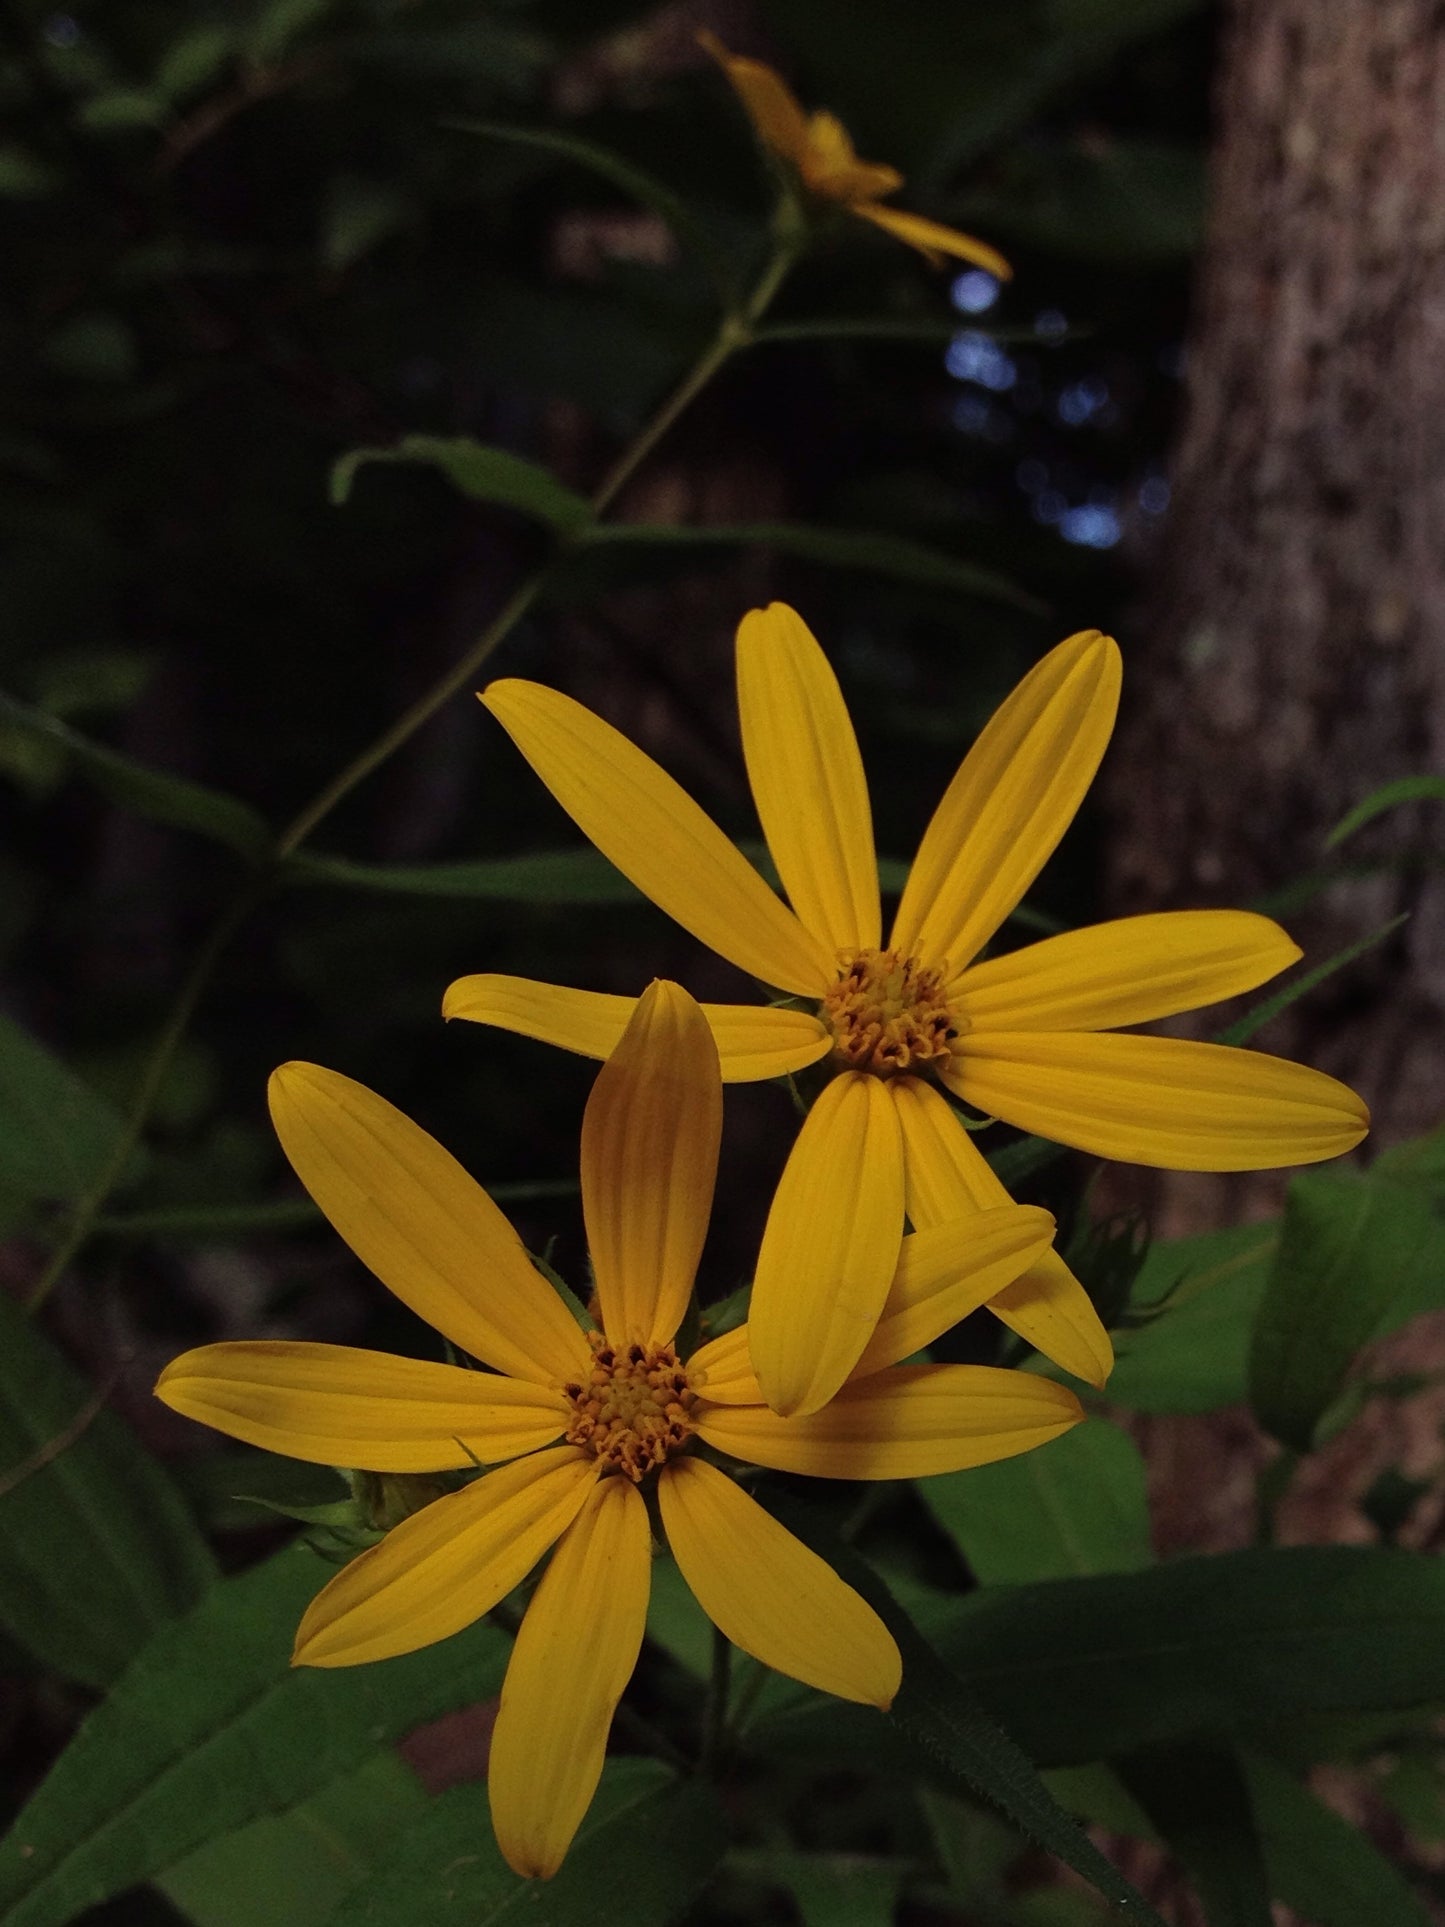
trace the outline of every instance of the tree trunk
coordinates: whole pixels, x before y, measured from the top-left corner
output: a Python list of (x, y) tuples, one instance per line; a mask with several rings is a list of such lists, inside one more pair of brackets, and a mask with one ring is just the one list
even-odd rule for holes
[[(1231, 0), (1220, 80), (1212, 214), (1187, 369), (1189, 408), (1175, 462), (1175, 502), (1148, 622), (1132, 653), (1109, 793), (1116, 824), (1110, 886), (1116, 910), (1249, 901), (1321, 866), (1324, 834), (1360, 798), (1390, 778), (1445, 769), (1445, 7), (1433, 0)], [(1272, 1028), (1266, 1042), (1354, 1081), (1376, 1108), (1377, 1140), (1429, 1128), (1445, 1108), (1445, 890), (1421, 859), (1445, 846), (1445, 808), (1430, 804), (1395, 812), (1340, 855), (1391, 866), (1340, 885), (1284, 920), (1317, 961), (1402, 908), (1413, 913), (1401, 934)]]

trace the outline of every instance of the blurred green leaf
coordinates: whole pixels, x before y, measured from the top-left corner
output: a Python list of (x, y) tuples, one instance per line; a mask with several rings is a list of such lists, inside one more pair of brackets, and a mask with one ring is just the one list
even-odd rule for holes
[(0, 199), (29, 200), (42, 198), (56, 191), (61, 183), (61, 177), (55, 169), (15, 143), (0, 144)]
[(585, 550), (650, 548), (666, 551), (698, 547), (760, 547), (827, 566), (871, 572), (903, 582), (1001, 602), (1034, 613), (1045, 613), (1046, 605), (997, 572), (929, 548), (910, 539), (878, 531), (817, 527), (800, 524), (764, 522), (740, 524), (702, 524), (681, 526), (637, 523), (597, 523), (581, 534), (577, 545)]
[(346, 1669), (290, 1668), (290, 1651), (300, 1614), (334, 1571), (313, 1554), (293, 1545), (244, 1575), (220, 1582), (187, 1618), (158, 1632), (82, 1727), (0, 1846), (0, 1919), (6, 1927), (62, 1927), (76, 1912), (174, 1867), (201, 1845), (267, 1814), (287, 1812), (355, 1771), (385, 1745), (424, 1721), (497, 1692), (511, 1644), (503, 1634), (481, 1622), (454, 1638), (397, 1659)]
[(700, 1679), (707, 1680), (712, 1660), (714, 1639), (712, 1624), (688, 1586), (669, 1551), (661, 1551), (653, 1561), (647, 1620), (647, 1634), (679, 1665)]
[(1115, 1424), (1094, 1415), (1042, 1448), (977, 1468), (922, 1480), (917, 1490), (935, 1519), (956, 1543), (981, 1584), (1007, 1584), (1074, 1575), (1135, 1570), (1152, 1562), (1143, 1460), (1133, 1440)]
[(1147, 1320), (1114, 1333), (1116, 1364), (1108, 1386), (1108, 1399), (1130, 1410), (1152, 1413), (1196, 1413), (1220, 1409), (1246, 1398), (1251, 1331), (1278, 1243), (1278, 1227), (1257, 1224), (1151, 1245), (1135, 1283), (1133, 1305), (1154, 1310)]
[(729, 1869), (766, 1885), (784, 1890), (792, 1899), (803, 1927), (892, 1927), (903, 1884), (914, 1870), (912, 1862), (858, 1852), (801, 1852), (778, 1848), (738, 1849), (728, 1856)]
[(575, 533), (591, 522), (592, 510), (586, 500), (561, 484), (543, 467), (503, 449), (486, 446), (467, 437), (442, 437), (418, 434), (407, 436), (391, 448), (369, 447), (354, 450), (338, 459), (332, 468), (330, 494), (334, 505), (344, 504), (350, 495), (357, 469), (366, 464), (419, 464), (437, 467), (460, 492), (473, 500), (491, 503), (530, 515), (561, 531)]
[(1389, 1927), (1429, 1927), (1431, 1915), (1398, 1870), (1366, 1836), (1316, 1798), (1280, 1765), (1265, 1756), (1246, 1756), (1245, 1772), (1274, 1895), (1318, 1927), (1362, 1927), (1362, 1923), (1389, 1923)]
[[(0, 1192), (16, 1192), (31, 1198), (72, 1201), (84, 1194), (106, 1166), (122, 1135), (121, 1117), (58, 1057), (0, 1012)], [(138, 1156), (129, 1175), (138, 1176), (144, 1164)]]
[(950, 215), (969, 227), (1068, 258), (1137, 267), (1190, 257), (1202, 239), (1206, 201), (1206, 157), (1202, 144), (1095, 135), (1090, 138), (1058, 143), (1037, 143), (1015, 150), (999, 165), (988, 187), (950, 203)]
[(257, 63), (268, 63), (282, 56), (294, 41), (334, 10), (336, 0), (267, 0), (254, 15), (244, 34), (243, 46), (248, 58)]
[(321, 211), (320, 256), (325, 267), (332, 272), (343, 272), (415, 217), (417, 207), (409, 195), (394, 184), (351, 173), (343, 173), (330, 181)]
[(95, 1388), (6, 1293), (0, 1293), (0, 1624), (13, 1639), (61, 1677), (98, 1690), (109, 1684), (150, 1636), (196, 1602), (214, 1577), (214, 1564), (183, 1499), (120, 1418), (104, 1408), (105, 1387)]
[(157, 92), (172, 100), (183, 100), (202, 91), (218, 79), (236, 50), (237, 38), (233, 27), (212, 22), (186, 29), (170, 44), (155, 70), (153, 84)]
[(1239, 1046), (1306, 994), (1385, 940), (1407, 921), (1409, 913), (1403, 913), (1392, 918), (1294, 980), (1218, 1034), (1214, 1041), (1231, 1046)]
[(501, 1927), (525, 1922), (537, 1927), (580, 1927), (580, 1923), (627, 1923), (627, 1927), (673, 1927), (701, 1892), (728, 1844), (726, 1822), (713, 1789), (700, 1777), (680, 1781), (656, 1761), (624, 1758), (609, 1761), (589, 1812), (559, 1872), (545, 1884), (521, 1879), (506, 1866), (495, 1844), (481, 1786), (459, 1786), (432, 1802), (427, 1812), (405, 1829), (377, 1872), (329, 1917), (330, 1927), (418, 1927)]
[(1401, 805), (1421, 801), (1445, 801), (1445, 776), (1419, 775), (1395, 780), (1378, 788), (1353, 808), (1331, 831), (1325, 841), (1325, 849), (1333, 849), (1383, 812)]
[(1119, 1764), (1119, 1776), (1189, 1873), (1202, 1900), (1208, 1927), (1271, 1927), (1270, 1887), (1247, 1782), (1235, 1753), (1227, 1747), (1196, 1744), (1150, 1748)]
[(1296, 1451), (1310, 1451), (1320, 1436), (1321, 1421), (1342, 1390), (1356, 1353), (1418, 1312), (1445, 1303), (1445, 1183), (1409, 1176), (1382, 1160), (1366, 1174), (1341, 1169), (1299, 1174), (1290, 1184), (1278, 1248), (1255, 1323), (1249, 1375), (1250, 1399), (1261, 1425)]
[(431, 1803), (414, 1775), (397, 1756), (383, 1752), (286, 1814), (266, 1817), (206, 1845), (155, 1882), (195, 1927), (312, 1927), (329, 1918), (342, 1899), (370, 1875), (398, 1832), (420, 1825)]
[(658, 215), (678, 239), (691, 247), (706, 267), (714, 284), (726, 298), (731, 292), (735, 278), (730, 264), (720, 253), (707, 229), (672, 189), (645, 169), (592, 140), (560, 128), (522, 126), (486, 120), (448, 119), (441, 124), (465, 133), (538, 150), (588, 169)]
[(129, 326), (117, 315), (101, 312), (72, 315), (48, 336), (41, 351), (45, 362), (54, 372), (72, 379), (102, 383), (126, 383), (136, 376), (138, 361), (135, 339)]
[[(1398, 1549), (1273, 1547), (1172, 1560), (1136, 1573), (983, 1588), (959, 1601), (941, 1599), (919, 1620), (947, 1662), (1032, 1759), (1046, 1767), (1080, 1765), (1187, 1738), (1243, 1738), (1310, 1714), (1415, 1711), (1445, 1699), (1445, 1563)], [(753, 1734), (759, 1743), (820, 1745), (824, 1734), (852, 1749), (876, 1746), (876, 1726), (865, 1715), (813, 1702), (761, 1719)]]
[[(902, 1684), (886, 1719), (918, 1755), (928, 1759), (961, 1789), (984, 1796), (1024, 1833), (1069, 1866), (1116, 1905), (1123, 1920), (1164, 1927), (1158, 1916), (1054, 1800), (1028, 1757), (983, 1708), (963, 1674), (951, 1669), (894, 1599), (873, 1568), (821, 1524), (817, 1514), (793, 1502), (775, 1506), (785, 1523), (820, 1555), (880, 1614), (899, 1645), (903, 1663)], [(1001, 1588), (975, 1597), (1020, 1597), (1030, 1590)], [(877, 1720), (864, 1712), (859, 1720), (863, 1731), (878, 1736)], [(760, 1739), (768, 1727), (760, 1721), (752, 1736)]]
[(131, 87), (110, 89), (92, 96), (76, 108), (76, 117), (82, 127), (93, 133), (125, 132), (135, 130), (148, 130), (161, 126), (168, 116), (168, 101), (156, 92)]
[(293, 881), (409, 895), (554, 904), (616, 903), (641, 900), (639, 891), (597, 851), (587, 848), (499, 858), (428, 864), (373, 864), (301, 851), (289, 858), (286, 874)]
[(239, 799), (149, 767), (93, 741), (47, 713), (0, 692), (0, 724), (62, 752), (84, 774), (118, 802), (148, 818), (172, 827), (194, 830), (246, 856), (257, 856), (269, 843), (269, 833), (262, 817)]

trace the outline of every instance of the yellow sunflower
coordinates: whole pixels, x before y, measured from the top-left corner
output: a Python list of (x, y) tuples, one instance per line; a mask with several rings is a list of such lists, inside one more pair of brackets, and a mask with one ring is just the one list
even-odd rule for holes
[(698, 40), (722, 67), (742, 103), (763, 146), (790, 166), (809, 193), (885, 230), (932, 260), (949, 256), (975, 264), (1004, 281), (1012, 276), (1010, 266), (999, 252), (978, 239), (928, 219), (879, 204), (903, 185), (902, 173), (888, 165), (859, 159), (847, 131), (833, 114), (821, 110), (807, 114), (777, 72), (763, 61), (731, 54), (711, 33), (700, 33)]
[(1073, 1393), (1036, 1375), (976, 1366), (899, 1365), (1036, 1259), (1053, 1233), (1048, 1213), (1012, 1205), (907, 1239), (872, 1340), (833, 1405), (808, 1419), (781, 1419), (760, 1402), (745, 1328), (709, 1341), (684, 1361), (674, 1349), (710, 1217), (721, 1120), (721, 1074), (710, 1029), (686, 991), (658, 981), (638, 1001), (585, 1109), (581, 1189), (602, 1328), (586, 1334), (529, 1260), (515, 1232), (489, 1197), (429, 1135), (364, 1086), (315, 1065), (290, 1063), (271, 1078), (271, 1115), (288, 1158), (341, 1237), (386, 1286), (486, 1370), (316, 1343), (261, 1341), (210, 1344), (175, 1359), (155, 1388), (168, 1406), (244, 1441), (297, 1458), (372, 1472), (416, 1474), (499, 1465), (406, 1518), (321, 1590), (298, 1629), (293, 1663), (339, 1667), (406, 1653), (460, 1630), (498, 1603), (555, 1547), (525, 1614), (505, 1679), (488, 1777), (497, 1842), (517, 1873), (547, 1878), (559, 1867), (598, 1782), (613, 1712), (640, 1651), (653, 1547), (643, 1490), (651, 1482), (670, 1549), (697, 1600), (730, 1642), (774, 1669), (841, 1697), (887, 1708), (901, 1678), (897, 1645), (872, 1609), (716, 1464), (718, 1453), (797, 1473), (853, 1479), (898, 1479), (970, 1467), (1042, 1445), (1083, 1416)]
[[(1367, 1109), (1348, 1087), (1316, 1071), (1251, 1050), (1117, 1031), (1247, 991), (1298, 959), (1298, 946), (1268, 918), (1224, 909), (1136, 916), (1061, 935), (983, 962), (980, 953), (1029, 888), (1080, 805), (1112, 732), (1122, 672), (1116, 643), (1093, 630), (1066, 639), (1029, 672), (992, 718), (956, 773), (924, 835), (884, 947), (868, 793), (855, 736), (834, 674), (812, 634), (795, 611), (779, 603), (743, 618), (736, 645), (743, 748), (758, 814), (791, 910), (677, 783), (611, 726), (565, 695), (519, 679), (494, 682), (481, 697), (555, 797), (609, 860), (692, 934), (795, 1005), (706, 1005), (727, 1082), (764, 1079), (826, 1060), (835, 1074), (805, 1119), (766, 1226), (751, 1300), (752, 1359), (767, 1403), (782, 1414), (811, 1413), (831, 1398), (867, 1345), (892, 1276), (905, 1215), (922, 1228), (1008, 1197), (942, 1092), (1007, 1123), (1101, 1156), (1170, 1169), (1238, 1170), (1309, 1163), (1350, 1150), (1368, 1128)], [(500, 1025), (590, 1056), (606, 1057), (629, 1019), (633, 1000), (498, 975), (470, 975), (449, 986), (443, 1014)], [(1113, 1362), (1109, 1340), (1083, 1289), (1053, 1251), (990, 1301), (990, 1309), (1046, 1356), (1087, 1381), (1103, 1383)]]

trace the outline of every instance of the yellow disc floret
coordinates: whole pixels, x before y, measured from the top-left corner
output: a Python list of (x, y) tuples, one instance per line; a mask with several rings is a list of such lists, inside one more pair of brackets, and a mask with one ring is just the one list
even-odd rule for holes
[(926, 1069), (933, 1062), (947, 1057), (965, 1024), (948, 1006), (942, 972), (926, 968), (900, 951), (867, 949), (843, 954), (841, 980), (824, 996), (821, 1014), (835, 1035), (835, 1056), (850, 1067), (882, 1076)]
[(686, 1372), (672, 1347), (613, 1346), (602, 1333), (591, 1333), (594, 1366), (586, 1383), (570, 1383), (563, 1388), (575, 1411), (565, 1438), (592, 1451), (604, 1464), (604, 1469), (619, 1471), (635, 1482), (685, 1444), (691, 1434), (690, 1411), (695, 1398)]

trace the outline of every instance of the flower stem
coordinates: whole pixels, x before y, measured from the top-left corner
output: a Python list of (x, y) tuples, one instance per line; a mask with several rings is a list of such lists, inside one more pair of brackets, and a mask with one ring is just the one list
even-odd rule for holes
[[(165, 1079), (219, 959), (287, 861), (360, 783), (401, 748), (443, 705), (465, 687), (535, 603), (568, 545), (561, 543), (550, 560), (525, 578), (463, 656), (316, 794), (286, 826), (209, 930), (150, 1051), (115, 1146), (88, 1191), (77, 1203), (29, 1298), (29, 1310), (38, 1311), (87, 1241), (142, 1138)], [(803, 233), (784, 207), (775, 224), (774, 245), (758, 282), (741, 304), (728, 310), (697, 362), (618, 458), (590, 498), (594, 519), (603, 517), (623, 487), (687, 408), (733, 355), (750, 345), (756, 327), (800, 252)]]
[(708, 1698), (705, 1715), (702, 1748), (697, 1768), (705, 1774), (715, 1777), (721, 1763), (727, 1740), (730, 1691), (732, 1646), (726, 1636), (715, 1625), (712, 1629), (712, 1659)]

